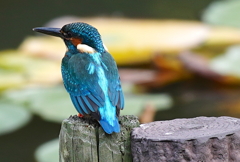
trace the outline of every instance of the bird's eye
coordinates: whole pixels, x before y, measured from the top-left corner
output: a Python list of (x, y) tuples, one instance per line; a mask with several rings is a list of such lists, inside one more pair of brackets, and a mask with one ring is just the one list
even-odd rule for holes
[(71, 38), (72, 37), (72, 33), (70, 32), (64, 32), (62, 33), (65, 38)]

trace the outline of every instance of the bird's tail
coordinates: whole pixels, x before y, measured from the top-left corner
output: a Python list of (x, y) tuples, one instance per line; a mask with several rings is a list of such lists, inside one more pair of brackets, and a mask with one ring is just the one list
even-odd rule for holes
[(115, 118), (113, 122), (113, 125), (110, 124), (109, 121), (104, 120), (106, 119), (101, 119), (99, 122), (101, 126), (106, 133), (111, 134), (114, 132), (119, 133), (120, 131), (120, 126), (117, 118)]

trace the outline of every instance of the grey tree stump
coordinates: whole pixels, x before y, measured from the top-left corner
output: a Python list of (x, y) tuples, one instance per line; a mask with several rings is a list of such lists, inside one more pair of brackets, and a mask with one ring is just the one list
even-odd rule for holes
[(136, 116), (120, 116), (119, 120), (121, 127), (121, 133), (114, 133), (110, 135), (106, 134), (99, 125), (96, 120), (85, 118), (80, 118), (76, 116), (72, 116), (63, 121), (60, 133), (60, 138), (59, 161), (62, 162), (131, 162), (132, 160), (131, 150), (130, 143), (131, 145), (130, 139), (130, 135), (132, 128), (139, 126), (139, 122)]
[(140, 125), (140, 127), (133, 129), (131, 137), (132, 138), (131, 143), (133, 159), (134, 162), (240, 162), (240, 119), (228, 117), (196, 117), (198, 118), (184, 119), (178, 119), (167, 121), (161, 121), (144, 124)]

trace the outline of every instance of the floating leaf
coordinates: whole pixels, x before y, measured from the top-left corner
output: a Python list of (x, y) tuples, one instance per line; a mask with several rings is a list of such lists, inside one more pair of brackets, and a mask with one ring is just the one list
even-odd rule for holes
[(30, 120), (31, 118), (31, 114), (23, 107), (14, 103), (1, 100), (0, 105), (0, 134), (4, 134), (9, 133), (18, 129), (22, 127), (27, 124)]
[[(123, 69), (119, 69), (119, 71), (120, 77), (123, 82), (125, 82), (123, 85), (124, 86), (126, 86), (126, 82), (128, 83), (133, 84), (151, 82), (156, 78), (157, 72), (154, 70), (139, 69), (135, 69), (125, 68)], [(126, 92), (125, 90), (124, 92)]]
[(60, 63), (61, 62), (58, 62), (47, 60), (35, 58), (27, 56), (22, 53), (18, 51), (4, 51), (0, 53), (0, 73), (5, 74), (2, 76), (6, 76), (6, 78), (2, 77), (4, 78), (0, 81), (1, 83), (0, 88), (10, 87), (10, 85), (37, 84), (44, 84), (57, 83), (61, 82)]
[(207, 46), (208, 47), (216, 47), (220, 49), (221, 48), (225, 48), (227, 46), (235, 44), (240, 43), (240, 29), (236, 28), (226, 27), (212, 27), (208, 37), (206, 41), (204, 44), (203, 48)]
[(46, 58), (54, 60), (58, 60), (60, 62), (64, 55), (66, 50), (66, 48), (62, 40), (58, 38), (47, 36), (43, 37), (27, 37), (22, 43), (19, 48), (20, 51), (24, 51), (22, 52), (26, 55), (40, 57)]
[(68, 94), (62, 85), (61, 87), (57, 87), (40, 90), (38, 92), (35, 97), (36, 98), (32, 100), (31, 105), (32, 110), (43, 118), (47, 120), (59, 122), (62, 122), (63, 119), (67, 118), (71, 115), (73, 115), (77, 114), (77, 112), (74, 107)]
[(120, 112), (122, 116), (123, 115), (134, 115), (139, 116), (143, 110), (147, 105), (152, 105), (157, 109), (155, 110), (160, 110), (167, 109), (171, 107), (173, 103), (172, 99), (169, 95), (165, 94), (150, 94), (134, 95), (126, 94), (125, 97), (125, 108)]
[(240, 1), (238, 0), (231, 0), (227, 1), (217, 1), (212, 3), (205, 11), (202, 16), (203, 21), (209, 24), (224, 26), (227, 26), (236, 27), (240, 28), (240, 17), (239, 19), (240, 12), (239, 7), (240, 9)]
[(10, 91), (6, 93), (5, 92), (5, 97), (19, 103), (20, 104), (25, 104), (30, 110), (39, 115), (43, 118), (50, 121), (60, 122), (71, 115), (77, 114), (77, 113), (71, 102), (70, 98), (63, 86), (56, 86), (58, 87), (37, 88), (30, 88), (18, 91)]
[(227, 84), (234, 84), (239, 85), (240, 83), (240, 68), (239, 63), (240, 59), (239, 54), (240, 50), (240, 46), (232, 46), (227, 49), (225, 53), (221, 54), (216, 55), (218, 56), (213, 57), (209, 57), (200, 53), (186, 52), (181, 54), (179, 58), (182, 62), (186, 68), (194, 74), (198, 74), (199, 76), (207, 78), (220, 83)]
[(39, 146), (35, 152), (35, 157), (37, 161), (38, 162), (58, 162), (59, 160), (59, 141), (58, 139), (54, 139), (54, 140), (49, 141)]
[(225, 76), (227, 75), (234, 76), (240, 78), (240, 46), (238, 45), (234, 46), (232, 46), (227, 49), (226, 53), (223, 54), (217, 57), (216, 57), (210, 61), (210, 65), (209, 65), (211, 70), (216, 72), (217, 73)]
[(216, 79), (220, 79), (221, 77), (222, 76), (213, 71), (209, 68), (209, 60), (205, 57), (201, 55), (188, 52), (185, 52), (181, 54), (179, 58), (181, 58), (180, 59), (187, 69), (195, 73), (205, 77)]
[(181, 72), (173, 69), (169, 70), (171, 69), (165, 70), (167, 69), (162, 69), (158, 71), (156, 70), (136, 69), (129, 69), (125, 68), (119, 70), (121, 80), (125, 83), (123, 84), (124, 92), (128, 92), (130, 90), (126, 90), (125, 87), (127, 82), (129, 86), (130, 85), (132, 84), (136, 85), (131, 87), (132, 92), (142, 92), (147, 90), (156, 88), (157, 87), (161, 87), (173, 82), (177, 82), (176, 81), (188, 79), (192, 75), (185, 69), (180, 69), (183, 71)]
[(16, 72), (0, 69), (0, 77), (1, 75), (0, 84), (0, 91), (1, 91), (11, 88), (15, 88), (20, 87), (26, 84), (26, 81), (21, 74)]

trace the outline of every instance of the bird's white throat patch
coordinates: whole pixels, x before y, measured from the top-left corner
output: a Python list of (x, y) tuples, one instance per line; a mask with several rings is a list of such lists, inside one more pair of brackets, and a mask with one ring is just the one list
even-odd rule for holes
[(84, 53), (92, 54), (97, 52), (96, 51), (94, 48), (93, 48), (85, 44), (79, 44), (78, 43), (77, 48), (79, 51), (79, 52)]
[(106, 48), (105, 44), (103, 44), (104, 48), (107, 52), (109, 52), (107, 46)]
[[(79, 51), (79, 52), (84, 53), (92, 54), (97, 52), (96, 51), (94, 48), (93, 48), (85, 44), (79, 44), (78, 43), (77, 48)], [(105, 50), (108, 51), (108, 48), (103, 44)]]

